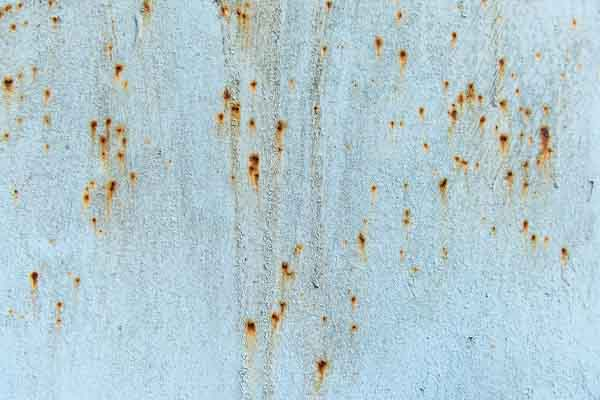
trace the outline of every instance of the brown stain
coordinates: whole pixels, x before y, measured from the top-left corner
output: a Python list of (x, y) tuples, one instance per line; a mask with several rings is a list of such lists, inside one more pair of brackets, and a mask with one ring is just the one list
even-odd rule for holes
[(532, 248), (535, 249), (537, 246), (537, 242), (538, 238), (536, 234), (531, 234), (530, 236), (530, 240)]
[(94, 231), (96, 233), (98, 232), (97, 225), (98, 221), (96, 217), (92, 217), (90, 220), (90, 224), (91, 224)]
[(90, 129), (90, 136), (93, 143), (95, 143), (97, 132), (98, 124), (97, 120), (93, 119), (95, 120), (91, 120), (89, 125)]
[(511, 192), (514, 185), (514, 174), (512, 170), (510, 170), (506, 172), (505, 178), (504, 178), (507, 185), (508, 190)]
[(3, 77), (2, 87), (3, 91), (6, 96), (10, 96), (14, 94), (15, 87), (15, 83), (14, 79), (11, 75), (7, 75)]
[(527, 179), (525, 177), (522, 182), (521, 189), (521, 198), (524, 199), (527, 197), (529, 189), (529, 183)]
[(543, 112), (544, 116), (549, 116), (551, 112), (551, 109), (549, 105), (545, 104), (542, 107)]
[(124, 65), (119, 63), (120, 64), (116, 64), (114, 68), (114, 76), (115, 80), (121, 80), (125, 67)]
[(504, 157), (508, 154), (510, 147), (510, 137), (507, 133), (503, 133), (499, 135), (498, 139), (499, 143), (500, 152)]
[(142, 5), (142, 13), (145, 19), (150, 17), (152, 13), (154, 8), (153, 5), (153, 0), (143, 0)]
[(48, 0), (48, 7), (50, 8), (54, 7), (57, 3), (58, 0)]
[(561, 263), (565, 268), (568, 264), (569, 260), (569, 251), (567, 247), (562, 247), (560, 251), (560, 259)]
[(257, 82), (256, 80), (252, 80), (249, 84), (249, 88), (252, 93), (255, 94), (257, 90)]
[(295, 246), (294, 251), (294, 255), (296, 256), (300, 256), (302, 253), (304, 249), (304, 245), (300, 243), (297, 243)]
[(358, 325), (355, 323), (351, 325), (351, 329), (350, 330), (352, 334), (356, 334), (358, 331)]
[(118, 184), (116, 180), (110, 180), (106, 183), (105, 187), (106, 205), (106, 214), (109, 215), (111, 214), (114, 197), (118, 188)]
[(296, 276), (296, 272), (292, 270), (290, 266), (289, 267), (289, 263), (285, 261), (281, 263), (281, 267), (282, 277), (284, 282), (288, 282), (294, 280)]
[(375, 54), (377, 58), (381, 57), (384, 43), (383, 37), (376, 35), (374, 41)]
[(397, 10), (394, 15), (394, 18), (397, 24), (400, 24), (402, 21), (404, 17), (402, 10)]
[(447, 178), (443, 178), (439, 181), (438, 186), (442, 201), (445, 204), (447, 204), (448, 198), (448, 180)]
[(485, 115), (482, 115), (479, 120), (479, 128), (482, 135), (484, 131), (487, 119)]
[(529, 223), (527, 219), (526, 219), (522, 221), (522, 226), (521, 231), (526, 234), (528, 233), (529, 227)]
[(326, 359), (322, 358), (321, 358), (316, 361), (316, 390), (319, 391), (322, 385), (323, 384), (327, 374), (330, 367), (329, 363)]
[(215, 122), (216, 120), (217, 125), (223, 125), (225, 121), (225, 114), (222, 112), (218, 112), (215, 117)]
[(107, 57), (112, 60), (113, 56), (113, 46), (112, 42), (107, 42), (104, 47), (104, 52)]
[(325, 8), (326, 12), (330, 12), (332, 10), (333, 6), (333, 1), (331, 0), (326, 0), (325, 3)]
[(234, 124), (239, 127), (239, 122), (241, 118), (241, 108), (239, 102), (232, 102), (230, 106), (230, 115), (232, 122), (232, 124)]
[(10, 139), (10, 134), (9, 132), (5, 132), (2, 134), (2, 138), (4, 142), (8, 142)]
[(89, 207), (91, 203), (91, 194), (90, 194), (88, 186), (86, 186), (83, 192), (82, 199), (84, 209), (90, 208)]
[(126, 154), (124, 149), (122, 148), (117, 152), (116, 157), (119, 167), (120, 170), (123, 171), (125, 170), (126, 158)]
[(256, 132), (256, 123), (255, 118), (251, 117), (248, 122), (248, 127), (249, 129), (251, 134), (254, 135)]
[(9, 26), (9, 31), (13, 32), (17, 32), (16, 31), (17, 26), (16, 23), (11, 23)]
[(104, 165), (106, 166), (106, 165), (108, 161), (110, 149), (109, 151), (109, 140), (106, 135), (101, 135), (99, 138), (100, 148), (99, 150), (100, 154), (100, 158)]
[(528, 122), (532, 115), (532, 111), (531, 108), (525, 107), (519, 107), (519, 110), (525, 122)]
[(425, 119), (425, 111), (426, 113), (425, 107), (422, 106), (418, 108), (418, 114), (421, 121), (422, 123)]
[(350, 298), (351, 306), (353, 312), (355, 312), (358, 306), (358, 300), (356, 295), (352, 295)]
[(469, 82), (467, 85), (466, 98), (468, 103), (474, 103), (477, 99), (477, 91), (474, 82)]
[(459, 117), (458, 110), (456, 109), (454, 104), (452, 104), (450, 110), (449, 108), (448, 114), (450, 121), (453, 126), (458, 122)]
[(450, 41), (452, 49), (453, 48), (455, 48), (457, 44), (458, 36), (457, 32), (453, 31), (451, 34), (451, 41)]
[(402, 222), (405, 227), (409, 227), (411, 224), (411, 213), (410, 209), (404, 209), (403, 215)]
[(73, 287), (76, 289), (80, 287), (81, 281), (80, 277), (78, 276), (77, 276), (73, 278)]
[(537, 158), (537, 163), (538, 167), (544, 167), (547, 161), (549, 161), (552, 155), (553, 151), (551, 144), (551, 135), (549, 127), (545, 125), (542, 125), (539, 130), (540, 143), (539, 150)]
[(51, 16), (50, 18), (53, 29), (57, 29), (61, 21), (61, 20), (59, 16)]
[(56, 328), (60, 328), (63, 324), (63, 320), (62, 315), (64, 307), (64, 303), (62, 301), (58, 301), (55, 305), (55, 322)]
[(250, 46), (252, 29), (251, 24), (252, 17), (251, 10), (251, 6), (249, 2), (244, 2), (243, 4), (235, 9), (235, 13), (238, 26), (238, 30), (240, 34), (242, 42), (242, 48), (247, 48)]
[(444, 93), (447, 93), (449, 89), (450, 82), (448, 80), (444, 80), (442, 83), (442, 85)]
[(460, 92), (459, 92), (456, 98), (456, 103), (457, 103), (459, 108), (461, 109), (464, 107), (465, 99), (465, 95), (462, 91)]
[(401, 49), (399, 52), (399, 61), (401, 73), (404, 73), (408, 60), (408, 53), (406, 49)]
[(323, 58), (327, 56), (328, 50), (328, 46), (326, 45), (322, 45), (321, 48), (321, 57)]
[(49, 127), (51, 126), (51, 118), (49, 114), (45, 114), (42, 119), (44, 126)]
[(441, 251), (441, 256), (444, 261), (447, 261), (448, 259), (449, 252), (447, 247), (443, 247)]
[(504, 111), (504, 113), (508, 112), (508, 100), (506, 99), (502, 99), (499, 101), (499, 105), (503, 113)]
[(505, 75), (506, 69), (506, 65), (507, 63), (505, 58), (500, 58), (498, 61), (498, 72), (500, 79), (503, 79)]
[(136, 172), (134, 171), (130, 171), (129, 174), (129, 182), (131, 186), (131, 187), (135, 187), (137, 183), (138, 179), (138, 176)]
[(257, 335), (257, 326), (255, 321), (248, 319), (250, 320), (246, 320), (244, 326), (245, 340), (246, 346), (250, 349), (248, 350), (253, 350), (256, 345)]
[(404, 249), (400, 248), (399, 253), (399, 257), (400, 263), (403, 263), (405, 261), (406, 257), (406, 253)]
[(571, 23), (571, 27), (572, 29), (576, 29), (577, 27), (577, 22), (576, 18), (572, 18)]
[(491, 236), (495, 236), (497, 231), (497, 229), (495, 225), (493, 225), (490, 230), (490, 234)]
[(37, 291), (39, 282), (39, 273), (36, 271), (32, 271), (29, 275), (29, 280), (32, 292), (33, 292)]
[(287, 122), (283, 120), (279, 120), (276, 125), (275, 138), (275, 149), (277, 154), (281, 157), (282, 154), (284, 149), (284, 136), (287, 129)]
[(260, 158), (258, 153), (254, 152), (249, 155), (248, 162), (248, 173), (250, 185), (253, 187), (255, 191), (259, 190), (260, 165)]
[(371, 203), (373, 204), (376, 202), (377, 198), (377, 193), (378, 189), (376, 184), (372, 184), (370, 189), (371, 195)]
[(362, 231), (358, 233), (357, 237), (357, 241), (358, 249), (360, 256), (363, 261), (367, 261), (366, 245), (367, 239), (366, 235)]

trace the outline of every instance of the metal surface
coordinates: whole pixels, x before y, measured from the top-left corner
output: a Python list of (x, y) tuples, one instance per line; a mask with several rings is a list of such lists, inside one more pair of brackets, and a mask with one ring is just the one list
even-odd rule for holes
[(25, 0), (4, 4), (0, 21), (0, 131), (0, 307), (0, 399), (600, 399), (600, 302), (597, 229), (599, 153), (600, 3), (594, 0), (351, 1), (75, 0)]

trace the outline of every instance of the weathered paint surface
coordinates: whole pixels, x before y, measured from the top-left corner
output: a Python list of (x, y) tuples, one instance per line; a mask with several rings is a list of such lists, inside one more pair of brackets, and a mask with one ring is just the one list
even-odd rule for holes
[(594, 0), (333, 1), (317, 0), (24, 0), (2, 4), (0, 16), (0, 266), (0, 399), (600, 399), (600, 283), (598, 230), (600, 166), (600, 3)]

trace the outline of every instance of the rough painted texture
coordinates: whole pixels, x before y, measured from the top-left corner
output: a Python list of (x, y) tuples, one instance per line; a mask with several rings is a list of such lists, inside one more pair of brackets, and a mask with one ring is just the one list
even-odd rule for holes
[(0, 21), (0, 131), (0, 306), (6, 311), (0, 321), (0, 399), (600, 399), (600, 284), (597, 259), (600, 167), (599, 144), (600, 4), (592, 0), (353, 1), (75, 0), (25, 0), (3, 5)]

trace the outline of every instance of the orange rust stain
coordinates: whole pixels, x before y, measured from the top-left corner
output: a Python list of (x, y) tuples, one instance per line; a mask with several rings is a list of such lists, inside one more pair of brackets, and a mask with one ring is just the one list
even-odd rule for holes
[(297, 256), (301, 255), (304, 249), (304, 245), (300, 243), (297, 243), (295, 246), (294, 251), (294, 255)]
[(43, 124), (48, 127), (51, 126), (51, 118), (49, 114), (45, 114), (43, 117)]
[(282, 120), (279, 120), (276, 125), (275, 139), (275, 143), (276, 151), (279, 155), (280, 157), (283, 152), (284, 148), (284, 138), (285, 132), (287, 128), (287, 122)]
[(105, 188), (106, 196), (106, 212), (109, 216), (110, 214), (112, 209), (112, 205), (114, 197), (118, 188), (118, 184), (116, 180), (109, 180), (106, 184)]
[(239, 102), (232, 102), (231, 106), (230, 107), (230, 115), (232, 120), (235, 124), (239, 126), (239, 122), (241, 118), (241, 111)]
[(73, 278), (73, 287), (75, 288), (79, 288), (81, 281), (80, 277), (78, 276), (77, 276)]
[(36, 271), (32, 271), (29, 275), (29, 280), (32, 291), (36, 291), (38, 289), (39, 277), (39, 273)]
[(549, 115), (551, 111), (550, 106), (549, 106), (546, 104), (544, 104), (542, 108), (543, 110), (543, 112), (545, 116), (549, 116)]
[(498, 73), (501, 79), (505, 77), (504, 76), (506, 71), (506, 62), (505, 58), (500, 58), (498, 61)]
[(109, 140), (106, 135), (102, 135), (99, 137), (100, 149), (100, 158), (104, 165), (108, 162), (109, 152)]
[[(321, 48), (321, 57), (323, 57), (327, 56), (328, 50), (328, 49), (327, 45), (322, 45)], [(295, 85), (294, 86), (295, 88)]]
[(508, 110), (508, 101), (506, 99), (502, 99), (499, 101), (499, 105), (502, 111), (506, 113)]
[(280, 314), (276, 311), (273, 311), (271, 315), (271, 322), (273, 330), (274, 330), (278, 329), (281, 318)]
[(371, 195), (371, 203), (374, 204), (377, 198), (377, 191), (378, 189), (376, 184), (372, 184), (370, 189)]
[(542, 53), (539, 51), (537, 51), (534, 55), (535, 60), (539, 62), (540, 60), (541, 62), (542, 57)]
[(404, 16), (402, 11), (401, 10), (397, 10), (394, 15), (395, 20), (397, 24), (400, 24), (402, 21)]
[(521, 189), (521, 196), (522, 198), (526, 198), (528, 194), (529, 187), (529, 183), (527, 179), (525, 177), (522, 182)]
[(402, 222), (405, 227), (407, 227), (411, 225), (411, 213), (410, 209), (405, 209), (403, 213), (403, 215)]
[(421, 121), (424, 121), (425, 117), (425, 107), (422, 106), (418, 108), (418, 114)]
[(296, 276), (296, 272), (291, 270), (291, 269), (288, 262), (282, 262), (281, 265), (282, 276), (284, 281), (288, 281), (293, 280)]
[(439, 183), (438, 185), (441, 197), (444, 204), (447, 203), (448, 195), (448, 179), (446, 178), (442, 178)]
[(13, 77), (10, 75), (6, 75), (3, 79), (3, 86), (2, 84), (3, 92), (7, 95), (12, 95), (14, 92), (15, 86)]
[(83, 207), (86, 209), (90, 206), (91, 202), (91, 195), (87, 186), (86, 187), (84, 190), (82, 197)]
[(50, 8), (54, 7), (57, 3), (57, 0), (48, 0), (48, 7)]
[(567, 266), (569, 259), (569, 251), (567, 247), (562, 247), (560, 253), (560, 258), (561, 264), (565, 267)]
[(11, 23), (9, 26), (9, 30), (12, 32), (16, 32), (17, 25), (15, 24), (17, 23)]
[(352, 311), (356, 311), (356, 310), (358, 306), (358, 300), (356, 295), (352, 295), (350, 299), (352, 310)]
[(216, 114), (215, 120), (218, 125), (223, 125), (225, 120), (225, 114), (222, 112), (220, 112)]
[(514, 92), (516, 97), (519, 97), (521, 94), (520, 88), (518, 86), (515, 90), (515, 92)]
[(252, 320), (246, 320), (245, 325), (245, 333), (246, 345), (251, 348), (256, 344), (257, 327), (256, 323)]
[(366, 235), (362, 232), (358, 232), (360, 233), (357, 236), (357, 241), (359, 253), (363, 261), (366, 261), (367, 257), (366, 250), (366, 245), (367, 239)]
[(115, 132), (119, 137), (125, 134), (126, 130), (124, 126), (125, 125), (119, 124), (115, 126)]
[(116, 156), (119, 166), (119, 167), (122, 172), (125, 168), (126, 158), (126, 154), (124, 149), (120, 149), (117, 153)]
[(542, 168), (546, 162), (550, 159), (553, 152), (553, 150), (550, 145), (551, 140), (551, 136), (549, 127), (545, 125), (542, 125), (539, 130), (540, 142), (540, 146), (538, 155), (537, 160), (537, 165)]
[(482, 115), (479, 120), (479, 126), (481, 133), (483, 133), (485, 129), (486, 120), (486, 116), (484, 115)]
[(115, 80), (120, 80), (124, 71), (125, 67), (124, 65), (119, 63), (120, 64), (116, 64), (114, 68), (114, 76)]
[(322, 358), (321, 358), (316, 361), (316, 387), (317, 391), (319, 391), (321, 387), (328, 372), (328, 370), (330, 366), (328, 361)]
[(252, 93), (256, 93), (257, 87), (257, 82), (256, 80), (252, 80), (249, 85), (250, 90)]
[(453, 104), (448, 112), (448, 114), (451, 124), (454, 125), (458, 122), (459, 117), (458, 116), (458, 111)]
[(454, 48), (456, 47), (457, 43), (458, 35), (455, 31), (451, 33), (451, 47)]
[(106, 56), (110, 59), (112, 60), (113, 46), (112, 42), (107, 42), (104, 47), (104, 51)]
[(512, 170), (508, 170), (505, 176), (505, 180), (509, 191), (512, 191), (513, 186), (514, 182), (514, 174)]
[(577, 27), (577, 22), (576, 18), (572, 18), (571, 23), (571, 27), (572, 29), (576, 29)]
[(144, 16), (145, 17), (149, 17), (153, 11), (153, 0), (143, 0), (142, 7), (142, 12)]
[(131, 186), (134, 187), (135, 187), (136, 183), (137, 183), (138, 177), (137, 173), (135, 171), (131, 171), (130, 173), (129, 171), (129, 181)]
[(467, 89), (466, 96), (467, 102), (472, 103), (477, 99), (477, 94), (475, 85), (473, 82), (469, 82), (467, 85)]
[(442, 83), (443, 89), (445, 94), (446, 93), (447, 93), (449, 88), (450, 82), (448, 80), (444, 80)]
[(378, 59), (381, 56), (384, 42), (383, 38), (380, 36), (375, 36), (374, 42), (375, 54)]
[(500, 151), (503, 156), (507, 155), (510, 148), (510, 138), (508, 134), (506, 133), (502, 133), (504, 134), (500, 134), (498, 139), (499, 143)]
[(260, 165), (260, 158), (258, 153), (251, 153), (248, 160), (248, 174), (250, 183), (254, 190), (258, 191), (259, 187)]
[(358, 331), (358, 325), (354, 323), (354, 324), (351, 325), (351, 329), (350, 329), (352, 334), (356, 334)]
[(333, 1), (331, 0), (326, 0), (325, 3), (325, 9), (328, 13), (329, 12), (332, 10), (333, 6)]
[(58, 28), (58, 24), (59, 25), (61, 20), (59, 16), (51, 16), (50, 18), (52, 25), (54, 29)]
[(400, 248), (399, 253), (399, 258), (401, 263), (405, 261), (406, 255), (406, 253), (404, 249)]
[(533, 248), (535, 249), (537, 246), (537, 240), (538, 238), (536, 234), (531, 234), (530, 239), (532, 247)]
[(57, 328), (61, 327), (63, 322), (62, 315), (64, 304), (62, 301), (58, 301), (55, 306), (55, 323)]
[(90, 123), (90, 134), (92, 142), (95, 142), (97, 131), (98, 124), (97, 120), (91, 120)]
[(399, 60), (401, 72), (404, 72), (408, 61), (408, 54), (406, 50), (405, 49), (401, 49), (399, 52)]
[(522, 228), (521, 230), (522, 232), (527, 234), (529, 229), (529, 223), (527, 219), (526, 219), (522, 221)]
[(255, 134), (256, 130), (256, 122), (254, 118), (252, 117), (251, 117), (248, 122), (248, 127), (250, 131), (251, 134)]

